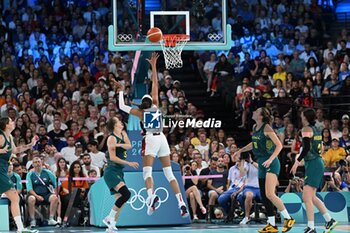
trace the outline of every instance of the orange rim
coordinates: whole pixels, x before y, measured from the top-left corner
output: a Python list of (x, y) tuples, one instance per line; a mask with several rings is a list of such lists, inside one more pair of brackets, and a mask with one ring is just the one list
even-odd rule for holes
[(187, 41), (191, 38), (188, 35), (184, 34), (164, 34), (163, 36), (163, 40), (166, 42), (164, 43), (166, 47), (175, 47), (177, 43), (177, 41), (181, 41), (185, 40)]

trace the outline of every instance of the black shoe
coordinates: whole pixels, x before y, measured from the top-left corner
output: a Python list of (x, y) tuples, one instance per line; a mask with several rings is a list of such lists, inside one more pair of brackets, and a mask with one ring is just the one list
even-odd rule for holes
[(316, 233), (316, 230), (314, 229), (309, 228), (311, 227), (307, 227), (304, 231), (304, 233)]
[(338, 222), (336, 221), (332, 218), (328, 223), (327, 221), (325, 225), (325, 229), (324, 233), (328, 233), (332, 232), (332, 231), (336, 226)]

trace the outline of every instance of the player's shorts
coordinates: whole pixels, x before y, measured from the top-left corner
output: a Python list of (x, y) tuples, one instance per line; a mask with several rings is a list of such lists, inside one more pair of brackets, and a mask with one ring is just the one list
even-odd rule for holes
[(266, 168), (262, 165), (268, 158), (266, 160), (262, 159), (260, 159), (258, 163), (259, 165), (258, 171), (259, 177), (259, 179), (265, 179), (266, 177), (266, 173), (271, 173), (276, 174), (277, 178), (279, 176), (280, 170), (280, 162), (278, 158), (275, 158), (272, 162), (268, 168)]
[(305, 161), (305, 172), (304, 185), (308, 185), (315, 188), (320, 188), (323, 182), (324, 170), (324, 163), (321, 157), (318, 157), (318, 158), (311, 160)]
[(8, 166), (4, 166), (0, 165), (0, 194), (6, 192), (14, 187), (14, 185), (10, 178), (8, 176)]
[(115, 188), (119, 183), (124, 182), (125, 184), (124, 177), (123, 169), (115, 166), (108, 166), (105, 171), (103, 177), (110, 191), (111, 195), (113, 195), (117, 193), (117, 192), (115, 189)]
[(170, 156), (170, 149), (167, 140), (165, 136), (162, 132), (160, 133), (151, 133), (147, 132), (145, 136), (144, 144), (145, 146), (145, 150), (144, 155), (149, 155), (154, 157), (158, 156), (159, 157)]

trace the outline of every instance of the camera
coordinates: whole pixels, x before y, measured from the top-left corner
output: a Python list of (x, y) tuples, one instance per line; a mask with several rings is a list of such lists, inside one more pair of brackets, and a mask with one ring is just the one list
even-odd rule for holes
[(331, 181), (331, 176), (328, 175), (324, 177), (325, 181)]
[(185, 170), (188, 171), (192, 170), (191, 169), (190, 166), (185, 166)]
[(342, 160), (339, 160), (339, 165), (342, 166), (346, 166), (347, 164), (347, 163), (344, 159), (340, 159)]

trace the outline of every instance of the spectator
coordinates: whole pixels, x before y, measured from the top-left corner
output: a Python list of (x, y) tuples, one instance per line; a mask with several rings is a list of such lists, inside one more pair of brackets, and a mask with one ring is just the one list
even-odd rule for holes
[(223, 158), (219, 158), (217, 163), (217, 167), (216, 170), (214, 170), (210, 171), (209, 175), (221, 175), (224, 177), (220, 178), (210, 178), (208, 181), (207, 186), (209, 190), (208, 194), (209, 198), (209, 207), (214, 205), (219, 196), (225, 192), (227, 187), (227, 178), (228, 174), (227, 170), (224, 169), (224, 163)]
[(294, 177), (293, 179), (289, 179), (289, 182), (287, 187), (284, 192), (286, 193), (290, 193), (291, 192), (293, 193), (300, 192), (301, 194), (302, 190), (302, 184), (303, 180), (298, 177)]
[(342, 134), (340, 130), (339, 132), (339, 123), (337, 119), (333, 119), (331, 122), (331, 127), (330, 132), (332, 140), (333, 138), (337, 138), (338, 139), (342, 137)]
[(48, 222), (48, 225), (55, 225), (58, 223), (54, 219), (55, 214), (57, 210), (58, 200), (54, 190), (57, 186), (56, 179), (55, 175), (50, 171), (44, 168), (43, 170), (42, 161), (38, 156), (33, 159), (33, 164), (34, 170), (29, 172), (26, 178), (27, 182), (28, 202), (28, 208), (30, 220), (30, 227), (36, 227), (35, 212), (35, 207), (36, 203), (42, 203), (50, 205), (50, 214)]
[(97, 147), (98, 145), (96, 141), (90, 141), (88, 145), (89, 152), (91, 159), (91, 161), (92, 165), (96, 166), (100, 169), (102, 169), (104, 166), (106, 162), (106, 157), (105, 153), (102, 152), (97, 149)]
[(331, 147), (332, 139), (330, 130), (328, 128), (324, 128), (322, 131), (322, 143), (324, 150), (324, 152), (329, 151), (327, 150)]
[(346, 152), (343, 147), (339, 147), (339, 139), (337, 138), (333, 138), (332, 141), (331, 148), (323, 155), (323, 159), (325, 163), (325, 167), (335, 167), (335, 163), (342, 159), (345, 159), (346, 153)]
[(345, 114), (344, 114), (341, 119), (342, 123), (342, 124), (341, 128), (345, 128), (348, 127), (346, 128), (350, 127), (349, 121), (350, 123), (349, 119), (349, 115)]
[(69, 167), (66, 160), (64, 159), (66, 158), (61, 157), (59, 158), (58, 158), (56, 163), (55, 165), (55, 169), (50, 169), (53, 171), (54, 171), (57, 178), (61, 178), (66, 177), (67, 174), (68, 176), (69, 168)]
[[(196, 185), (198, 184), (198, 178), (184, 179), (183, 177), (183, 182), (185, 187), (186, 195), (186, 196), (190, 201), (190, 205), (192, 210), (193, 216), (193, 220), (198, 220), (197, 211), (197, 203), (200, 207), (200, 211), (201, 209), (202, 214), (206, 214), (206, 209), (203, 204), (202, 202), (200, 193)], [(196, 172), (190, 169), (192, 168), (188, 165), (185, 165), (182, 172), (184, 177), (189, 176), (198, 175), (193, 173), (195, 173)]]
[(345, 150), (349, 150), (350, 148), (350, 140), (349, 129), (348, 127), (344, 127), (342, 131), (342, 136), (339, 141), (339, 146), (344, 148)]
[(75, 155), (75, 142), (74, 137), (70, 135), (67, 139), (67, 146), (62, 148), (61, 151), (63, 158), (65, 158), (66, 162), (67, 160), (69, 164), (72, 164), (78, 158)]
[(238, 157), (239, 156), (234, 156), (233, 161), (235, 165), (229, 168), (227, 180), (227, 191), (226, 191), (219, 196), (218, 201), (219, 204), (224, 210), (227, 215), (232, 214), (231, 212), (230, 214), (231, 201), (236, 201), (236, 198), (238, 195), (243, 189), (245, 181), (245, 177), (241, 176), (239, 168), (240, 168), (240, 161)]
[(242, 177), (246, 177), (246, 180), (245, 185), (242, 191), (238, 196), (237, 199), (240, 203), (245, 212), (245, 216), (241, 222), (239, 224), (244, 225), (248, 223), (250, 219), (250, 212), (253, 205), (253, 200), (261, 200), (259, 184), (258, 173), (258, 164), (254, 161), (252, 160), (250, 154), (246, 162), (243, 158), (245, 157), (241, 157), (240, 167), (240, 174)]
[[(68, 205), (69, 197), (71, 197), (67, 194), (74, 192), (72, 191), (76, 188), (80, 190), (78, 193), (80, 198), (74, 199), (80, 201), (78, 202), (82, 202), (86, 197), (86, 193), (89, 186), (87, 181), (75, 180), (72, 179), (75, 178), (82, 178), (86, 176), (83, 173), (82, 168), (79, 161), (74, 161), (71, 165), (69, 170), (69, 174), (65, 175), (68, 180), (63, 181), (62, 184), (60, 195), (62, 203), (62, 209), (61, 211), (62, 215), (62, 219), (65, 214)], [(77, 203), (74, 203), (75, 206), (77, 206)], [(69, 183), (69, 182), (71, 182), (71, 187)]]
[(192, 151), (192, 155), (193, 161), (195, 161), (197, 163), (197, 167), (196, 172), (198, 174), (200, 174), (201, 170), (208, 167), (208, 163), (204, 160), (203, 161), (202, 156), (199, 152), (199, 150), (195, 149)]
[(211, 91), (211, 87), (213, 75), (214, 68), (217, 62), (215, 53), (211, 53), (210, 56), (210, 60), (205, 63), (203, 68), (205, 75), (206, 73), (207, 81), (207, 92), (209, 92)]
[(83, 163), (82, 168), (83, 174), (86, 176), (88, 176), (88, 172), (91, 170), (95, 170), (96, 174), (96, 177), (100, 177), (101, 176), (100, 173), (100, 168), (91, 164), (92, 163), (91, 159), (91, 155), (87, 153), (85, 153), (84, 155), (83, 153), (82, 160)]

